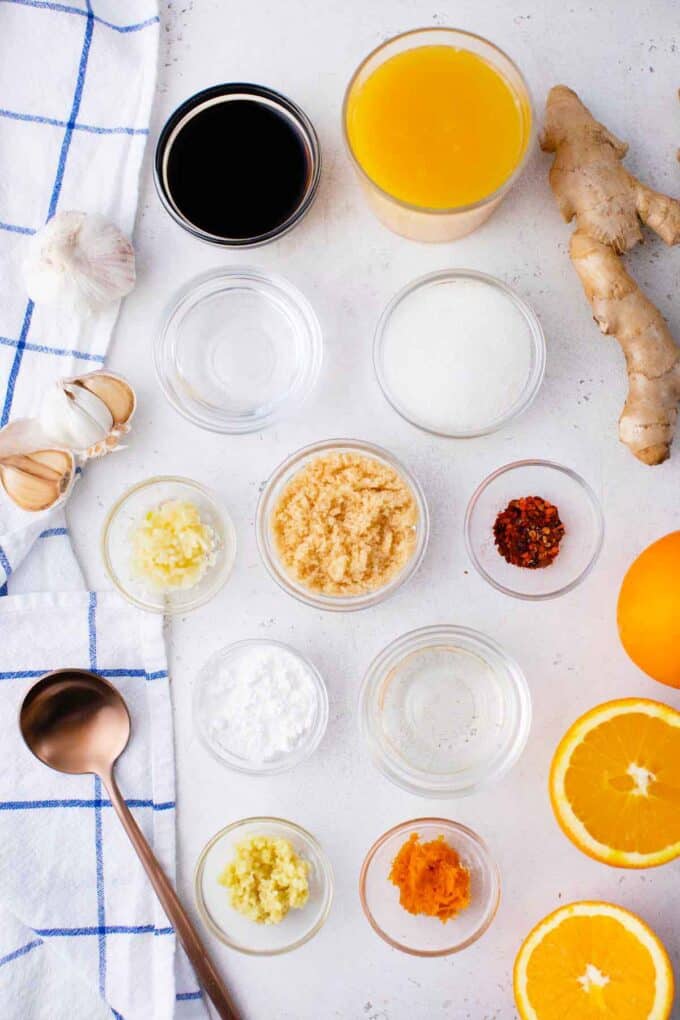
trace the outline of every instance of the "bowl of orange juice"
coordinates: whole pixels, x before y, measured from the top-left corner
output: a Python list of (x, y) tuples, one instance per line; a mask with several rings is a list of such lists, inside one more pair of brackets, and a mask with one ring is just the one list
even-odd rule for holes
[(394, 232), (419, 241), (450, 241), (468, 234), (488, 218), (523, 170), (531, 145), (533, 121), (531, 100), (527, 84), (513, 61), (492, 43), (472, 33), (446, 28), (412, 30), (389, 40), (369, 54), (356, 71), (347, 88), (343, 108), (343, 129), (348, 150), (367, 200), (377, 217)]

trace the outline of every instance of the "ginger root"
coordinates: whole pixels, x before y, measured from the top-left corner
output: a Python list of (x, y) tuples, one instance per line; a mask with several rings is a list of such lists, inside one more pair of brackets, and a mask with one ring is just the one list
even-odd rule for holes
[(565, 221), (577, 220), (570, 244), (570, 255), (592, 309), (595, 320), (603, 333), (615, 336), (625, 355), (629, 378), (629, 392), (619, 423), (619, 437), (641, 462), (652, 465), (661, 463), (668, 458), (676, 424), (680, 397), (680, 351), (663, 317), (624, 268), (620, 256), (642, 240), (641, 220), (657, 233), (668, 246), (680, 242), (680, 202), (645, 186), (624, 168), (621, 162), (629, 148), (596, 120), (572, 90), (560, 84), (551, 89), (546, 102), (546, 118), (541, 143), (542, 150), (556, 153), (550, 172), (550, 184)]

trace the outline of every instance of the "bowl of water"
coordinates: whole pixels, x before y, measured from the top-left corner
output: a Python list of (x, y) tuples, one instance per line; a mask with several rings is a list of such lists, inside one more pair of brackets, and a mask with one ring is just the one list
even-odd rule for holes
[(528, 687), (520, 667), (495, 641), (475, 631), (452, 624), (419, 629), (403, 635), (380, 652), (372, 662), (362, 684), (359, 707), (360, 728), (374, 764), (392, 783), (425, 797), (444, 798), (466, 795), (500, 778), (516, 762), (527, 741), (531, 719), (531, 703)]

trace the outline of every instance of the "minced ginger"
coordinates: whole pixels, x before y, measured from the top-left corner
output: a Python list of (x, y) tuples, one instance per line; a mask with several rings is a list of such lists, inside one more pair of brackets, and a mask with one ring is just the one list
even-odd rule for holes
[(276, 548), (286, 570), (306, 588), (328, 595), (345, 596), (373, 591), (384, 586), (405, 566), (415, 551), (418, 510), (413, 492), (401, 476), (390, 466), (369, 456), (348, 452), (337, 452), (315, 458), (297, 473), (285, 488), (274, 511), (272, 527)]
[(296, 853), (291, 843), (287, 839), (258, 836), (237, 844), (234, 858), (227, 866), (218, 881), (229, 890), (231, 905), (238, 911), (256, 923), (265, 924), (276, 924), (281, 922), (291, 908), (300, 909), (306, 904), (309, 896), (309, 884), (308, 880), (309, 864)]
[(470, 872), (461, 862), (457, 851), (446, 842), (443, 836), (421, 844), (418, 833), (413, 833), (401, 848), (393, 862), (388, 879), (400, 890), (400, 905), (411, 914), (436, 917), (445, 923), (470, 904)]
[(195, 504), (187, 500), (166, 500), (146, 513), (131, 533), (132, 551), (131, 566), (133, 574), (156, 590), (187, 589), (198, 583), (215, 560), (216, 539), (214, 530), (202, 520), (199, 510)]

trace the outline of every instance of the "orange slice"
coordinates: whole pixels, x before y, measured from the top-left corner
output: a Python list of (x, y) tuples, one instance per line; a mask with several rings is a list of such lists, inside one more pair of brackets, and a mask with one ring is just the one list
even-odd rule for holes
[(577, 902), (562, 907), (541, 921), (526, 938), (515, 961), (514, 976), (514, 995), (521, 1020), (663, 1020), (667, 1020), (672, 1009), (674, 988), (673, 975), (667, 951), (654, 932), (637, 916), (618, 906), (601, 902)]
[(601, 862), (620, 867), (640, 868), (664, 864), (680, 855), (680, 712), (664, 704), (652, 700), (631, 698), (608, 702), (592, 709), (572, 725), (559, 744), (553, 760), (550, 776), (550, 795), (556, 817), (565, 834), (585, 853)]

